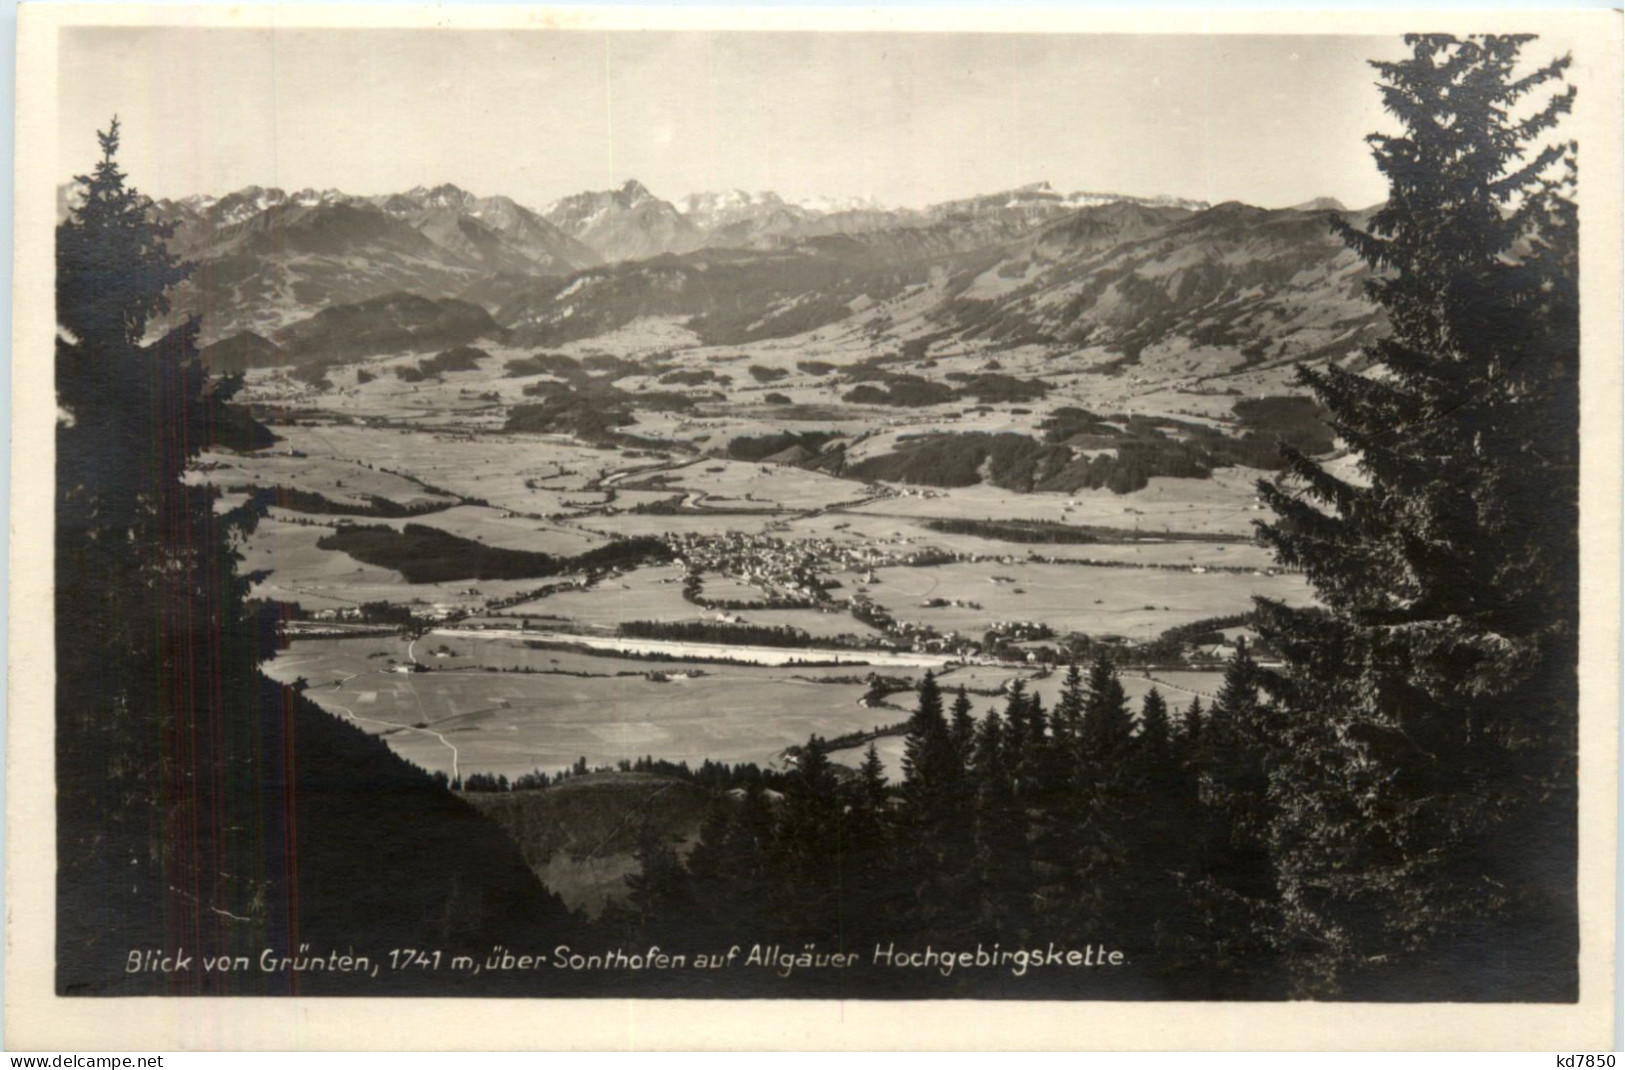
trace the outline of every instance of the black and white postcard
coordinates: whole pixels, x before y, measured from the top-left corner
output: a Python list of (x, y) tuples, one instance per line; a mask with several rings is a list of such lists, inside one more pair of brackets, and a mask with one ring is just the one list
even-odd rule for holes
[(287, 1047), (294, 1025), (331, 1045), (620, 1047), (639, 1046), (1607, 1046), (1611, 1035), (1619, 593), (1619, 13), (1154, 17), (1073, 12), (45, 7), (24, 10), (20, 81), (11, 649), (9, 1020), (15, 1044)]

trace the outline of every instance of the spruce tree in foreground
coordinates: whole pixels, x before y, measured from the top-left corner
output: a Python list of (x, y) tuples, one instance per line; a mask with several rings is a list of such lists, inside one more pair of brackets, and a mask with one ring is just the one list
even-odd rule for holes
[(1166, 701), (1156, 687), (1152, 687), (1143, 700), (1137, 743), (1141, 761), (1155, 769), (1161, 769), (1168, 760), (1172, 743), (1171, 725)]
[(989, 710), (978, 729), (975, 760), (977, 790), (973, 840), (977, 894), (976, 907), (978, 931), (987, 938), (1007, 941), (1021, 938), (1031, 932), (1033, 876), (1028, 839), (1028, 820), (1016, 797), (1011, 738), (998, 711)]
[(1287, 478), (1259, 485), (1276, 518), (1260, 528), (1282, 563), (1302, 568), (1325, 608), (1305, 611), (1262, 600), (1258, 628), (1289, 664), (1270, 684), (1289, 716), (1273, 778), (1277, 800), (1273, 852), (1283, 894), (1283, 944), (1302, 993), (1388, 992), (1402, 970), (1435, 979), (1438, 997), (1570, 998), (1575, 990), (1575, 757), (1576, 753), (1578, 360), (1573, 144), (1540, 145), (1571, 106), (1575, 90), (1562, 87), (1567, 57), (1534, 69), (1520, 60), (1527, 36), (1453, 38), (1408, 36), (1409, 58), (1378, 64), (1384, 103), (1402, 132), (1369, 138), (1391, 194), (1363, 229), (1338, 224), (1344, 238), (1373, 271), (1369, 291), (1387, 314), (1392, 334), (1366, 350), (1374, 375), (1330, 365), (1298, 374), (1330, 413), (1330, 424), (1357, 459), (1361, 479), (1348, 479), (1289, 449)]
[(1133, 718), (1129, 711), (1127, 699), (1113, 662), (1106, 650), (1102, 649), (1090, 667), (1081, 725), (1081, 743), (1085, 760), (1110, 765), (1126, 751), (1133, 729)]
[(778, 827), (775, 864), (779, 886), (775, 889), (782, 931), (790, 937), (833, 941), (841, 937), (841, 889), (852, 876), (846, 872), (845, 818), (838, 795), (836, 779), (823, 740), (815, 735), (799, 750), (794, 769), (785, 781), (783, 808)]
[[(964, 887), (971, 879), (972, 856), (972, 797), (968, 790), (968, 774), (945, 715), (940, 687), (928, 671), (919, 684), (916, 710), (910, 719), (904, 745), (901, 815), (906, 824), (902, 845), (902, 872), (914, 875), (917, 920), (933, 929), (950, 931), (968, 924), (969, 898)], [(959, 720), (958, 735), (967, 731), (968, 701), (956, 704)]]
[(219, 406), (238, 384), (208, 377), (196, 352), (196, 320), (146, 345), (151, 320), (170, 311), (168, 292), (190, 272), (165, 246), (172, 229), (149, 218), (150, 201), (130, 186), (116, 159), (121, 134), (116, 117), (100, 137), (101, 157), (91, 173), (77, 177), (77, 204), (57, 230), (57, 486), (56, 490), (57, 772), (59, 819), (59, 938), (64, 956), (99, 957), (159, 936), (196, 948), (213, 933), (208, 908), (244, 915), (266, 894), (266, 867), (229, 869), (206, 861), (228, 829), (250, 825), (258, 797), (212, 771), (226, 767), (244, 777), (258, 774), (262, 743), (251, 720), (224, 711), (227, 699), (254, 687), (256, 662), (271, 652), (245, 603), (249, 583), (236, 574), (236, 540), (260, 515), (254, 503), (216, 514), (211, 487), (185, 482), (184, 473), (220, 430)]

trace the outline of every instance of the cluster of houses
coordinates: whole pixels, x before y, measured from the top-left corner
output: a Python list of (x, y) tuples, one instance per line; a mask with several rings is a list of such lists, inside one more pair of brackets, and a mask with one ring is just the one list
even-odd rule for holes
[(717, 572), (736, 577), (748, 583), (782, 595), (819, 600), (828, 583), (820, 579), (823, 562), (810, 540), (790, 541), (762, 534), (732, 531), (716, 534), (676, 533), (666, 538), (676, 554), (678, 566), (691, 573)]
[[(366, 606), (327, 607), (310, 611), (307, 615), (307, 620), (331, 623), (374, 623), (377, 617)], [(465, 606), (448, 603), (431, 603), (413, 602), (408, 604), (412, 616), (421, 620), (444, 621), (465, 615), (467, 611)]]
[(982, 646), (980, 642), (955, 630), (944, 633), (926, 623), (904, 620), (891, 620), (885, 630), (890, 645), (903, 647), (912, 652), (951, 655), (967, 659), (974, 658), (982, 652)]
[(875, 568), (922, 565), (955, 559), (935, 550), (911, 549), (909, 540), (900, 536), (886, 540), (855, 542), (819, 537), (788, 539), (766, 534), (731, 531), (718, 533), (674, 533), (665, 538), (677, 554), (679, 566), (691, 572), (717, 572), (734, 576), (770, 592), (822, 601), (826, 591), (838, 588), (841, 584), (828, 578), (831, 573), (850, 570), (863, 573), (863, 583), (876, 583)]

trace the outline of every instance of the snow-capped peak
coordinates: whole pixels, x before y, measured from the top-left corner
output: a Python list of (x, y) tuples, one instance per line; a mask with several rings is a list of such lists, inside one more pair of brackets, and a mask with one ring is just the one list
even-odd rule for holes
[(858, 211), (884, 211), (888, 208), (878, 199), (872, 196), (849, 195), (851, 196), (817, 196), (804, 198), (791, 202), (795, 206), (811, 212), (822, 214), (833, 214)]
[(451, 183), (444, 183), (431, 188), (420, 185), (407, 192), (404, 196), (426, 208), (463, 208), (475, 199), (472, 194)]

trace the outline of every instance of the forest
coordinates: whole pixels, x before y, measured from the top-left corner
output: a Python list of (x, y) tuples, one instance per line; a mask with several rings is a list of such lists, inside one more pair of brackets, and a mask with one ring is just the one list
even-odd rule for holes
[(516, 579), (548, 577), (571, 571), (592, 571), (670, 559), (671, 551), (663, 541), (647, 538), (621, 540), (569, 557), (492, 547), (425, 525), (407, 523), (399, 530), (388, 526), (344, 524), (318, 540), (318, 548), (342, 551), (360, 561), (397, 571), (410, 583), (433, 583), (466, 579)]
[(440, 512), (450, 507), (450, 502), (429, 500), (409, 505), (404, 505), (379, 495), (356, 495), (361, 501), (346, 501), (334, 499), (320, 493), (293, 486), (265, 486), (253, 484), (233, 484), (224, 488), (227, 492), (265, 496), (268, 504), (287, 511), (324, 516), (360, 516), (374, 518), (405, 518)]
[[(1016, 432), (940, 434), (899, 438), (896, 450), (849, 466), (848, 475), (940, 487), (970, 486), (983, 481), (1018, 492), (1050, 491), (1068, 493), (1104, 487), (1120, 495), (1144, 489), (1152, 477), (1208, 479), (1215, 469), (1240, 465), (1274, 471), (1284, 466), (1283, 445), (1313, 457), (1333, 450), (1334, 436), (1324, 422), (1325, 409), (1308, 397), (1269, 397), (1238, 400), (1234, 408), (1241, 429), (1236, 435), (1199, 422), (1132, 415), (1100, 416), (1072, 405), (1058, 408), (1042, 422), (1043, 441)], [(870, 383), (860, 384), (845, 399), (861, 403), (900, 404), (895, 391), (915, 389), (915, 385), (893, 381), (891, 398)], [(932, 404), (949, 399), (946, 395), (908, 403)], [(1075, 456), (1074, 449), (1094, 449), (1093, 456)], [(980, 376), (979, 380), (1008, 380), (1009, 376)]]
[(616, 633), (625, 637), (693, 642), (797, 648), (812, 645), (811, 637), (802, 629), (779, 625), (758, 625), (717, 621), (664, 621), (633, 620), (620, 622)]

